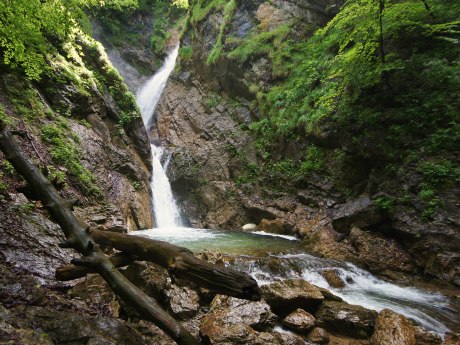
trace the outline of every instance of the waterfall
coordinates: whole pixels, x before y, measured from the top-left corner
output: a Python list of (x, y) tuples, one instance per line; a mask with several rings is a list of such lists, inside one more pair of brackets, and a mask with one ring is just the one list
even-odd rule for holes
[(136, 94), (137, 103), (141, 111), (143, 122), (148, 132), (152, 122), (154, 113), (156, 106), (170, 74), (173, 71), (178, 53), (179, 45), (176, 45), (167, 56), (162, 67), (140, 87)]
[[(167, 164), (163, 167), (161, 163), (161, 159), (164, 153), (164, 149), (151, 144), (152, 160), (152, 177), (151, 186), (153, 209), (157, 227), (160, 228), (173, 228), (181, 226), (180, 213), (174, 198), (166, 172)], [(178, 54), (179, 45), (177, 45), (167, 56), (163, 65), (159, 70), (140, 87), (136, 95), (137, 102), (140, 109), (144, 124), (148, 133), (154, 117), (154, 113), (156, 106), (170, 74), (174, 68), (176, 59)], [(167, 162), (170, 162), (168, 157)]]

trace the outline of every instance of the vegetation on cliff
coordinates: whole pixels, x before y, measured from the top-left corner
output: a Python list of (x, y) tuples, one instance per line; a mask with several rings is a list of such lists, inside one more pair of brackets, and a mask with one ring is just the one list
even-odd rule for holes
[[(131, 131), (133, 124), (140, 116), (134, 97), (129, 91), (118, 73), (110, 64), (101, 45), (88, 36), (88, 19), (83, 10), (100, 4), (96, 1), (90, 0), (60, 1), (19, 0), (2, 2), (0, 6), (0, 68), (3, 73), (1, 89), (4, 95), (0, 100), (0, 118), (14, 128), (26, 130), (29, 136), (40, 143), (38, 149), (34, 147), (35, 151), (39, 152), (43, 144), (50, 158), (38, 156), (50, 178), (62, 184), (66, 182), (72, 185), (85, 195), (96, 197), (101, 195), (95, 176), (82, 164), (83, 154), (81, 140), (72, 127), (75, 123), (88, 127), (92, 126), (87, 120), (87, 116), (101, 107), (101, 99), (111, 100), (112, 108), (109, 112), (115, 123), (115, 129), (120, 137)], [(127, 6), (134, 1), (119, 0), (107, 2), (107, 6)], [(4, 195), (9, 188), (3, 187), (11, 183), (2, 173), (2, 192)]]
[[(259, 173), (249, 170), (245, 180), (283, 188), (301, 186), (318, 174), (332, 181), (337, 189), (349, 196), (363, 191), (354, 187), (357, 181), (348, 166), (358, 165), (362, 172), (374, 170), (405, 186), (402, 190), (395, 190), (379, 202), (385, 209), (408, 198), (415, 198), (424, 207), (423, 216), (428, 220), (442, 203), (440, 194), (445, 187), (458, 183), (460, 176), (455, 150), (460, 146), (459, 125), (460, 104), (457, 95), (460, 85), (459, 71), (460, 61), (460, 7), (456, 1), (384, 1), (350, 0), (343, 5), (339, 13), (322, 28), (296, 20), (280, 20), (278, 24), (259, 18), (259, 24), (243, 37), (235, 37), (235, 31), (228, 30), (230, 20), (222, 2), (213, 1), (192, 3), (190, 24), (202, 20), (211, 13), (221, 11), (227, 19), (223, 22), (214, 47), (209, 53), (207, 64), (217, 64), (219, 59), (234, 61), (244, 67), (263, 58), (269, 61), (271, 68), (271, 80), (269, 85), (256, 82), (249, 87), (263, 116), (251, 125), (262, 166)], [(414, 190), (408, 181), (415, 176), (419, 182)]]

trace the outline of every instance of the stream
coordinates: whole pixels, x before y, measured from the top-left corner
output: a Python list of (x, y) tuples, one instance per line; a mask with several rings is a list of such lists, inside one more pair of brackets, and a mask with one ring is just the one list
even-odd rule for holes
[[(165, 171), (170, 158), (165, 149), (151, 144), (153, 169), (151, 187), (152, 193), (153, 211), (158, 228), (134, 232), (130, 234), (153, 238), (189, 248), (193, 251), (208, 250), (218, 251), (224, 254), (228, 266), (247, 272), (256, 279), (260, 285), (289, 278), (303, 279), (318, 286), (326, 288), (350, 304), (357, 304), (377, 311), (388, 308), (404, 315), (423, 327), (443, 335), (447, 331), (455, 329), (457, 316), (459, 311), (449, 298), (439, 293), (431, 292), (408, 286), (401, 286), (381, 279), (350, 263), (320, 258), (311, 255), (301, 250), (299, 240), (292, 236), (284, 236), (255, 232), (235, 232), (206, 229), (183, 228), (179, 210), (175, 200)], [(155, 108), (170, 74), (174, 68), (178, 50), (177, 45), (168, 55), (162, 68), (139, 88), (136, 97), (147, 132), (153, 124)], [(320, 273), (327, 269), (334, 269), (347, 285), (342, 288), (335, 288), (330, 286)]]

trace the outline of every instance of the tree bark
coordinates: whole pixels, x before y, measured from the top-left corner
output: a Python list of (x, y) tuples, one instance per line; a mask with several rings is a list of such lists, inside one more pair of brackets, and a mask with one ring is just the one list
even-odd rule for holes
[[(57, 280), (62, 281), (68, 281), (73, 280), (84, 277), (89, 273), (98, 273), (92, 267), (76, 266), (71, 264), (59, 267), (56, 270), (55, 276)], [(128, 265), (134, 261), (133, 257), (124, 253), (118, 253), (108, 258), (115, 267), (122, 267)]]
[(23, 153), (13, 135), (0, 123), (0, 148), (19, 174), (23, 176), (48, 210), (51, 216), (61, 227), (67, 237), (66, 246), (74, 248), (84, 255), (77, 263), (90, 267), (101, 275), (115, 293), (126, 303), (134, 308), (142, 318), (153, 322), (180, 345), (198, 345), (199, 343), (193, 336), (165, 311), (160, 307), (156, 301), (145, 294), (118, 271), (100, 249), (87, 231), (89, 227), (74, 215), (67, 203), (58, 193), (52, 184), (48, 181), (31, 161)]
[(245, 273), (232, 269), (217, 266), (197, 258), (187, 249), (173, 245), (169, 243), (138, 236), (128, 235), (113, 232), (91, 229), (90, 234), (98, 244), (105, 246), (110, 246), (125, 253), (133, 255), (139, 260), (149, 261), (167, 269), (169, 273), (175, 277), (187, 280), (195, 283), (201, 286), (219, 293), (239, 298), (254, 300), (259, 300), (261, 297), (261, 293), (257, 283), (252, 277)]

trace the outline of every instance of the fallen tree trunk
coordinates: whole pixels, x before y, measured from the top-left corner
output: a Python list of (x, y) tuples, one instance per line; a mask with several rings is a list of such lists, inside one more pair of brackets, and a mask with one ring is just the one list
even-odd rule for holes
[[(56, 270), (55, 276), (57, 280), (62, 281), (68, 281), (73, 280), (84, 277), (89, 273), (97, 273), (97, 271), (90, 267), (76, 266), (71, 264), (59, 267)], [(121, 267), (126, 266), (133, 262), (134, 258), (130, 255), (123, 253), (118, 253), (108, 258), (115, 267)]]
[(75, 216), (70, 209), (68, 204), (58, 193), (54, 187), (42, 174), (32, 162), (23, 153), (13, 135), (5, 129), (0, 121), (0, 148), (19, 174), (22, 175), (48, 210), (53, 219), (60, 225), (66, 236), (65, 246), (74, 248), (85, 256), (75, 262), (81, 265), (89, 267), (101, 275), (114, 292), (126, 303), (136, 310), (142, 318), (153, 322), (180, 345), (198, 345), (199, 343), (193, 336), (165, 311), (160, 307), (156, 301), (148, 296), (133, 284), (117, 270), (106, 256), (102, 252), (88, 232), (86, 231), (89, 227)]
[(255, 300), (260, 300), (261, 293), (256, 281), (246, 273), (224, 267), (220, 267), (197, 258), (188, 250), (165, 242), (142, 237), (122, 234), (113, 232), (91, 229), (90, 234), (99, 245), (110, 246), (125, 253), (135, 256), (137, 260), (149, 261), (167, 269), (172, 276), (193, 282), (200, 286), (222, 294), (244, 299)]

